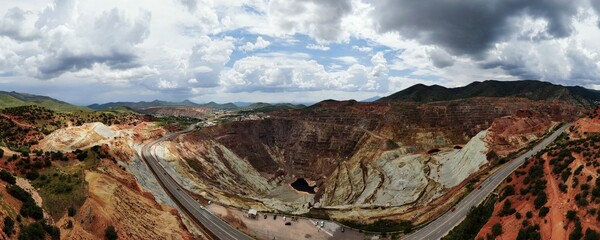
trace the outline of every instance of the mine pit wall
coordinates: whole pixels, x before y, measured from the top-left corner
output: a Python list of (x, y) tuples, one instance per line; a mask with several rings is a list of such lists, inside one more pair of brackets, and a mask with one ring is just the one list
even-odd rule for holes
[[(496, 99), (482, 98), (447, 102), (420, 104), (407, 102), (389, 103), (329, 103), (304, 110), (288, 112), (262, 120), (233, 122), (201, 129), (179, 137), (174, 144), (175, 151), (193, 168), (197, 166), (191, 173), (208, 188), (214, 188), (222, 194), (233, 198), (237, 195), (260, 201), (273, 198), (270, 194), (275, 188), (286, 185), (298, 176), (316, 181), (318, 190), (314, 200), (322, 207), (357, 206), (397, 206), (418, 200), (410, 197), (416, 193), (421, 197), (425, 191), (436, 191), (425, 194), (428, 198), (439, 194), (444, 188), (428, 178), (429, 158), (421, 153), (429, 149), (465, 144), (478, 133), (490, 127), (495, 119), (516, 113), (521, 109), (533, 109), (544, 117), (556, 122), (569, 121), (576, 117), (582, 110), (564, 102), (552, 101), (532, 101), (524, 99)], [(391, 140), (400, 147), (389, 149), (386, 143)], [(288, 205), (277, 202), (272, 204)], [(411, 157), (410, 153), (419, 153)], [(399, 175), (399, 179), (392, 176)]]
[(371, 103), (331, 102), (321, 103), (308, 109), (294, 112), (285, 112), (275, 116), (298, 119), (306, 121), (354, 126), (365, 129), (397, 142), (404, 146), (412, 146), (419, 150), (424, 150), (456, 144), (463, 144), (467, 142), (478, 133), (490, 127), (495, 118), (516, 114), (519, 110), (528, 109), (537, 111), (553, 121), (574, 121), (578, 115), (587, 110), (563, 101), (534, 101), (523, 98), (473, 98), (461, 100), (427, 103), (403, 102), (377, 102)]
[[(351, 126), (337, 125), (282, 119), (266, 119), (264, 120), (237, 122), (204, 129), (184, 136), (180, 141), (199, 141), (213, 139), (237, 155), (245, 159), (259, 172), (275, 175), (288, 174), (293, 174), (314, 180), (320, 179), (324, 176), (328, 176), (342, 161), (350, 159), (366, 143), (370, 137), (365, 131)], [(278, 152), (282, 154), (274, 154)]]

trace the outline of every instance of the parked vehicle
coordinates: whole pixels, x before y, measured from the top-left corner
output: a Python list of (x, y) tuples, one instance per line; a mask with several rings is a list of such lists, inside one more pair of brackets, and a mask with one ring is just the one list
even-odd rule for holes
[(289, 222), (285, 222), (286, 227), (287, 226), (291, 225), (291, 222), (287, 221)]

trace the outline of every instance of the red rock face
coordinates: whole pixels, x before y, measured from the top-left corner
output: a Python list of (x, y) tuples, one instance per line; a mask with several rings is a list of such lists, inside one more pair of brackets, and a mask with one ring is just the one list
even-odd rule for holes
[(518, 110), (514, 116), (508, 116), (495, 119), (489, 130), (486, 140), (490, 145), (490, 151), (494, 151), (498, 156), (505, 156), (512, 152), (520, 149), (526, 146), (531, 141), (543, 136), (555, 122), (550, 118), (538, 111), (534, 110)]
[(567, 102), (555, 101), (533, 101), (521, 98), (474, 98), (462, 100), (421, 104), (412, 102), (371, 103), (343, 102), (324, 102), (305, 110), (290, 112), (280, 113), (279, 116), (309, 121), (356, 126), (393, 140), (405, 146), (412, 146), (416, 149), (423, 150), (455, 144), (463, 144), (479, 132), (490, 127), (495, 119), (502, 117), (516, 114), (518, 118), (524, 118), (532, 114), (550, 121), (573, 121), (583, 109), (578, 108)]

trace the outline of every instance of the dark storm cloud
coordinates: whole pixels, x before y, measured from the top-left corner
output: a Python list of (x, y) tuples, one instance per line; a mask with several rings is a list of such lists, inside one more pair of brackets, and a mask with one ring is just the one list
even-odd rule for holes
[[(270, 14), (276, 16), (278, 25), (283, 29), (295, 31), (304, 31), (320, 40), (333, 41), (338, 40), (342, 32), (341, 23), (341, 19), (352, 11), (352, 5), (350, 0), (297, 0), (293, 1), (283, 0), (275, 0), (270, 2)], [(316, 8), (310, 7), (312, 5), (317, 6)]]
[(598, 22), (598, 26), (600, 29), (600, 1), (598, 0), (590, 0), (590, 2), (592, 6), (592, 7), (596, 12), (599, 17)]
[(47, 62), (38, 68), (38, 77), (44, 79), (48, 79), (60, 76), (65, 72), (76, 71), (83, 69), (89, 69), (96, 63), (105, 64), (113, 69), (127, 69), (139, 66), (135, 61), (137, 56), (127, 53), (120, 53), (116, 52), (105, 56), (88, 54), (80, 55), (70, 55), (60, 56)]
[(538, 79), (542, 79), (542, 77), (534, 72), (526, 66), (525, 62), (515, 62), (497, 61), (488, 62), (480, 65), (483, 69), (491, 69), (498, 68), (502, 69), (511, 75), (519, 78), (520, 79), (530, 79), (534, 80)]
[(381, 31), (397, 31), (405, 37), (415, 39), (426, 44), (434, 44), (445, 48), (454, 54), (466, 54), (478, 57), (497, 41), (511, 35), (514, 29), (511, 23), (511, 18), (526, 15), (536, 18), (545, 19), (548, 23), (547, 34), (554, 38), (567, 37), (572, 33), (571, 18), (577, 14), (577, 9), (581, 4), (583, 0), (483, 0), (463, 0), (459, 1), (449, 0), (433, 0), (425, 1), (403, 0), (382, 0), (375, 4), (374, 16), (379, 22)]
[(444, 51), (440, 49), (435, 49), (429, 53), (431, 60), (435, 67), (439, 68), (443, 68), (448, 67), (454, 65), (454, 59), (449, 54)]

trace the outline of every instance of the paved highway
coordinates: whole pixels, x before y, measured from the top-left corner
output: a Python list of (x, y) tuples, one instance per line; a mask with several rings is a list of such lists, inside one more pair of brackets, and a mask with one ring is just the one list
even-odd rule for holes
[(455, 210), (447, 212), (437, 219), (405, 238), (410, 240), (435, 239), (440, 239), (444, 236), (464, 219), (471, 208), (478, 205), (500, 185), (504, 179), (524, 163), (525, 159), (534, 155), (556, 139), (571, 124), (566, 124), (548, 137), (540, 142), (531, 150), (525, 153), (514, 160), (504, 165), (495, 173), (483, 182), (480, 189), (475, 189), (456, 205), (454, 206)]
[(190, 130), (183, 131), (169, 134), (157, 140), (155, 140), (143, 146), (141, 154), (142, 157), (154, 173), (164, 189), (168, 192), (173, 200), (183, 209), (185, 213), (198, 223), (202, 225), (218, 238), (226, 240), (251, 240), (252, 238), (238, 230), (232, 227), (217, 217), (213, 215), (207, 210), (193, 199), (166, 171), (160, 164), (153, 150), (153, 146), (158, 143), (168, 139), (172, 139), (181, 134), (190, 131)]

